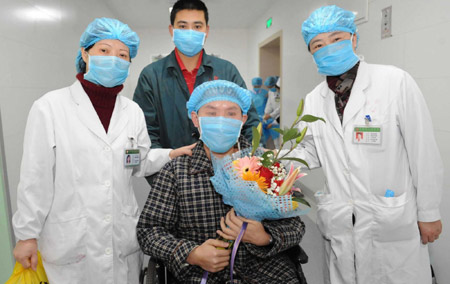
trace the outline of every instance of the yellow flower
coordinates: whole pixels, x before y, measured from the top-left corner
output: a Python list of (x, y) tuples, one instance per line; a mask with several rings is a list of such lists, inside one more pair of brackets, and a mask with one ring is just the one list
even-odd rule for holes
[(266, 194), (267, 194), (267, 185), (264, 177), (260, 177), (260, 174), (258, 173), (254, 173), (250, 171), (246, 171), (242, 176), (242, 179), (248, 181), (253, 181), (257, 182), (258, 185), (261, 190)]

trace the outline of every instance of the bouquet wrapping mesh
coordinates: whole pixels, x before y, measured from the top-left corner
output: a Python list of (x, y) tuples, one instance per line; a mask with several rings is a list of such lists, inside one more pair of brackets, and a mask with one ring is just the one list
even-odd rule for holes
[[(299, 203), (296, 209), (293, 208), (291, 195), (276, 196), (263, 193), (255, 181), (247, 181), (243, 180), (233, 165), (233, 161), (250, 154), (252, 149), (248, 148), (237, 152), (220, 159), (212, 155), (212, 160), (214, 171), (214, 176), (210, 178), (215, 189), (222, 197), (224, 203), (233, 207), (238, 215), (250, 219), (258, 221), (267, 220), (274, 220), (299, 216), (309, 213), (309, 208)], [(259, 149), (255, 152), (255, 156), (260, 156), (264, 153)]]

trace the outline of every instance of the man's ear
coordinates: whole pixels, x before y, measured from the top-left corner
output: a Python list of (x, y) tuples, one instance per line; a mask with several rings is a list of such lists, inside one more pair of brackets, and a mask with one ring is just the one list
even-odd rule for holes
[(169, 28), (169, 32), (171, 36), (172, 39), (173, 37), (173, 29), (174, 29), (172, 25), (169, 25), (168, 28)]
[(199, 128), (199, 119), (197, 113), (194, 111), (192, 111), (191, 114), (191, 118), (193, 123), (196, 128)]
[(205, 39), (207, 39), (209, 34), (209, 28), (210, 28), (208, 24), (206, 27), (206, 33), (205, 31), (206, 34)]
[(352, 42), (353, 50), (356, 51), (357, 43), (357, 37), (358, 37), (356, 33), (354, 33), (353, 36)]

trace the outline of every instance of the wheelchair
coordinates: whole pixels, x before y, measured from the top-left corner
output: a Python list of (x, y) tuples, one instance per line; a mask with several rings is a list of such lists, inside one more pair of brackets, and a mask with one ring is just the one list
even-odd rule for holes
[(167, 269), (162, 262), (150, 256), (147, 266), (141, 271), (140, 278), (140, 284), (169, 284), (175, 282), (174, 278)]
[[(140, 277), (140, 284), (170, 284), (176, 282), (175, 279), (161, 261), (158, 260), (152, 257), (150, 257), (148, 264), (141, 272)], [(297, 270), (297, 274), (301, 284), (307, 284), (307, 282), (301, 266), (302, 264), (306, 264), (308, 261), (308, 257), (305, 251), (299, 245), (289, 249), (287, 252), (292, 261), (295, 263)]]

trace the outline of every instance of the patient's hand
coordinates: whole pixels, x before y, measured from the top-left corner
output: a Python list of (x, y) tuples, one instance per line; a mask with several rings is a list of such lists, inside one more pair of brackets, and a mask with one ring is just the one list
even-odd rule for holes
[[(222, 270), (229, 265), (230, 256), (231, 250), (226, 250), (230, 243), (214, 239), (209, 239), (201, 245), (192, 250), (187, 259), (187, 262), (192, 265), (196, 265), (199, 266), (205, 270), (214, 273)], [(217, 249), (219, 248), (226, 248), (224, 249)]]
[(239, 234), (244, 221), (248, 223), (247, 228), (243, 236), (242, 241), (244, 242), (253, 244), (259, 246), (267, 246), (270, 242), (270, 236), (263, 227), (262, 223), (254, 220), (244, 218), (236, 215), (234, 209), (232, 209), (226, 214), (225, 218), (221, 217), (221, 229), (223, 230), (218, 230), (217, 233), (224, 238), (230, 240), (235, 240)]

